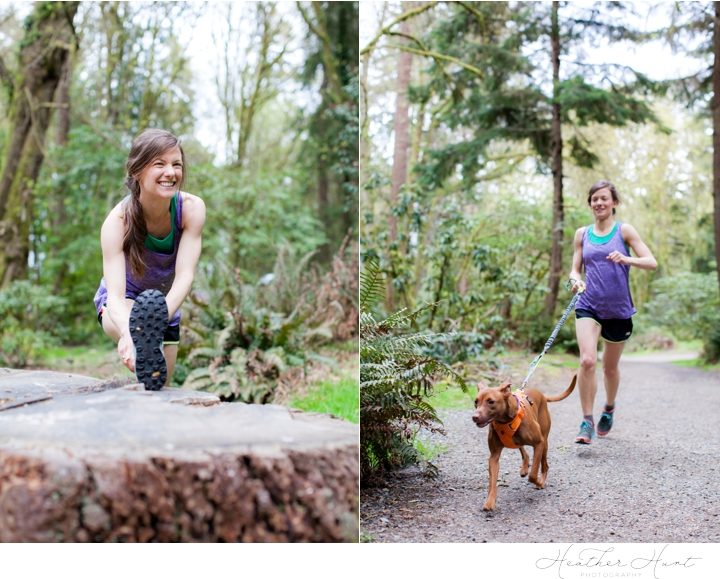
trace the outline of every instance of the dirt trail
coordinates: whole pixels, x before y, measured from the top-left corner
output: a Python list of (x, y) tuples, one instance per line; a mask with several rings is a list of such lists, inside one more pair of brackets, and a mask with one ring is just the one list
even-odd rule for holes
[[(716, 499), (720, 472), (720, 373), (675, 366), (663, 360), (627, 357), (621, 361), (622, 380), (617, 405), (615, 428), (605, 439), (596, 439), (588, 446), (573, 443), (581, 417), (577, 390), (567, 400), (549, 405), (553, 421), (549, 444), (549, 474), (546, 488), (540, 491), (519, 475), (520, 459), (519, 451), (506, 449), (501, 456), (497, 510), (490, 515), (481, 509), (487, 494), (487, 429), (480, 430), (470, 421), (471, 409), (441, 412), (448, 436), (431, 436), (431, 440), (448, 448), (433, 462), (441, 472), (436, 480), (427, 480), (415, 468), (396, 476), (383, 487), (364, 490), (361, 499), (361, 526), (363, 533), (380, 542), (720, 542), (720, 502)], [(555, 384), (532, 384), (550, 394), (562, 391), (573, 373), (569, 370)], [(605, 397), (600, 374), (595, 413), (597, 421)]]

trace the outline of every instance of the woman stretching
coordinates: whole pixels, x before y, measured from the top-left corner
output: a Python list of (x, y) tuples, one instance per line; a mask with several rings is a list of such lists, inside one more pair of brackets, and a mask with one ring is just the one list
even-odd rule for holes
[[(590, 444), (595, 434), (593, 407), (597, 389), (596, 376), (597, 346), (600, 336), (606, 341), (602, 358), (606, 403), (597, 426), (597, 436), (606, 436), (612, 427), (616, 397), (620, 381), (619, 362), (625, 343), (631, 335), (633, 328), (632, 317), (636, 312), (630, 293), (629, 278), (630, 266), (651, 270), (656, 269), (657, 263), (650, 250), (630, 224), (617, 222), (614, 216), (620, 201), (616, 188), (612, 183), (603, 180), (596, 183), (589, 189), (588, 202), (595, 220), (594, 224), (577, 230), (574, 239), (574, 249), (570, 281), (573, 293), (582, 291), (576, 309), (576, 332), (580, 353), (580, 366), (578, 381), (583, 417), (575, 443)], [(585, 269), (586, 281), (581, 280), (581, 270)], [(634, 251), (635, 257), (630, 256), (630, 248)]]
[(175, 363), (179, 341), (180, 307), (190, 290), (201, 250), (201, 239), (205, 216), (205, 205), (199, 197), (181, 191), (186, 170), (184, 153), (178, 138), (165, 130), (149, 129), (144, 131), (133, 141), (127, 162), (126, 185), (130, 194), (111, 210), (101, 229), (101, 242), (103, 257), (103, 277), (94, 299), (99, 321), (105, 333), (117, 342), (117, 350), (123, 362), (149, 390), (157, 390), (169, 382)]

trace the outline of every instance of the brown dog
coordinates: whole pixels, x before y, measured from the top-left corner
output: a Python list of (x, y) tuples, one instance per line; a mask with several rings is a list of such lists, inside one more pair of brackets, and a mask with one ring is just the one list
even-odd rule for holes
[(540, 390), (533, 389), (511, 392), (511, 385), (507, 383), (498, 388), (489, 388), (479, 383), (475, 404), (475, 411), (472, 418), (479, 428), (492, 424), (488, 437), (488, 445), (490, 450), (489, 467), (489, 492), (483, 510), (495, 510), (500, 455), (504, 448), (519, 448), (522, 457), (521, 476), (527, 476), (529, 469), (529, 457), (523, 446), (527, 445), (534, 446), (533, 461), (529, 479), (539, 489), (544, 488), (548, 470), (547, 455), (549, 434), (551, 423), (547, 402), (561, 401), (571, 394), (576, 384), (577, 375), (575, 375), (566, 391), (554, 397), (546, 397)]

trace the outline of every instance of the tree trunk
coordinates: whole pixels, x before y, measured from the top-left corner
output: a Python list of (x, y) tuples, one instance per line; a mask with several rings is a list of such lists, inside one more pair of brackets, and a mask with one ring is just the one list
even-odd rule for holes
[(361, 109), (360, 124), (360, 170), (362, 174), (363, 180), (367, 180), (370, 157), (370, 147), (368, 101), (368, 93), (367, 95), (370, 58), (371, 54), (368, 52), (362, 56), (361, 61), (360, 96)]
[(713, 186), (714, 208), (715, 247), (716, 267), (718, 278), (718, 284), (720, 289), (720, 2), (714, 1), (715, 14), (713, 30), (713, 48), (714, 58), (712, 74), (712, 85), (713, 89), (712, 108), (713, 130)]
[(551, 138), (551, 157), (554, 190), (553, 195), (552, 240), (549, 287), (545, 305), (545, 313), (547, 317), (552, 317), (556, 306), (559, 288), (559, 282), (562, 275), (562, 253), (564, 218), (563, 195), (562, 139), (561, 126), (561, 110), (558, 100), (559, 96), (560, 70), (560, 38), (558, 16), (558, 2), (554, 1), (552, 5), (551, 22), (551, 45), (553, 76), (553, 92)]
[(26, 276), (29, 250), (29, 228), (32, 216), (32, 189), (40, 171), (44, 156), (44, 144), (55, 94), (74, 41), (74, 30), (71, 23), (78, 7), (79, 2), (37, 2), (29, 19), (28, 25), (19, 60), (21, 66), (10, 114), (10, 138), (5, 157), (0, 185), (0, 287), (4, 287), (14, 280)]
[[(276, 31), (273, 28), (274, 6), (267, 7), (260, 3), (256, 5), (258, 26), (262, 29), (258, 52), (258, 62), (254, 69), (254, 76), (243, 79), (243, 85), (241, 89), (241, 100), (239, 108), (238, 121), (239, 128), (235, 166), (242, 167), (246, 162), (248, 143), (252, 134), (254, 119), (263, 102), (267, 97), (263, 94), (269, 90), (267, 86), (272, 69), (279, 61), (279, 57), (270, 61), (270, 50), (272, 41)], [(252, 80), (249, 93), (245, 85), (250, 84)]]
[[(70, 111), (71, 107), (70, 92), (74, 54), (74, 50), (66, 60), (62, 71), (62, 75), (56, 93), (57, 119), (55, 142), (58, 147), (65, 147), (69, 141), (70, 123)], [(51, 216), (53, 231), (61, 231), (67, 221), (66, 200), (66, 195), (58, 195), (50, 201), (54, 209)], [(58, 268), (53, 287), (56, 294), (60, 293), (68, 268)], [(62, 248), (57, 244), (50, 250), (55, 256)]]
[(71, 53), (66, 60), (63, 67), (61, 76), (56, 95), (57, 111), (56, 144), (61, 147), (67, 145), (69, 136), (70, 126), (70, 110), (71, 106), (70, 97), (70, 88), (72, 76), (72, 69), (73, 59)]
[[(388, 213), (390, 244), (395, 247), (397, 240), (397, 220), (392, 211), (398, 203), (400, 189), (407, 182), (408, 168), (408, 161), (410, 142), (409, 109), (408, 90), (410, 82), (412, 63), (412, 54), (406, 51), (400, 51), (398, 56), (396, 94), (396, 105), (394, 121), (394, 150), (390, 197), (390, 209)], [(386, 304), (389, 311), (394, 311), (394, 298), (391, 284), (387, 284)], [(411, 32), (409, 20), (404, 20), (401, 24), (401, 33), (408, 36)]]
[(333, 225), (330, 214), (330, 185), (327, 167), (321, 156), (317, 169), (318, 173), (317, 190), (318, 214), (325, 230), (328, 241), (322, 245), (319, 251), (319, 257), (324, 262), (328, 261), (332, 258), (329, 241), (332, 237), (332, 233)]
[[(398, 59), (397, 72), (397, 78), (396, 105), (394, 121), (394, 150), (391, 183), (390, 203), (393, 208), (397, 205), (400, 189), (407, 182), (408, 168), (408, 159), (410, 143), (408, 90), (410, 82), (412, 62), (412, 54), (405, 51), (400, 51)], [(391, 243), (397, 240), (397, 223), (395, 218), (390, 212), (389, 223)], [(401, 25), (401, 34), (410, 34), (409, 20), (405, 20)]]

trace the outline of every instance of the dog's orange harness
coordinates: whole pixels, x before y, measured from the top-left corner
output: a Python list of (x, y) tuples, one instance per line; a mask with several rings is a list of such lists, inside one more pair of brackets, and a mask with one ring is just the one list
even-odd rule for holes
[(510, 423), (501, 423), (493, 422), (492, 426), (500, 439), (504, 447), (509, 448), (519, 448), (519, 445), (515, 444), (513, 440), (513, 435), (518, 429), (525, 415), (525, 406), (528, 401), (527, 396), (522, 390), (512, 394), (517, 399), (518, 409), (516, 416)]

